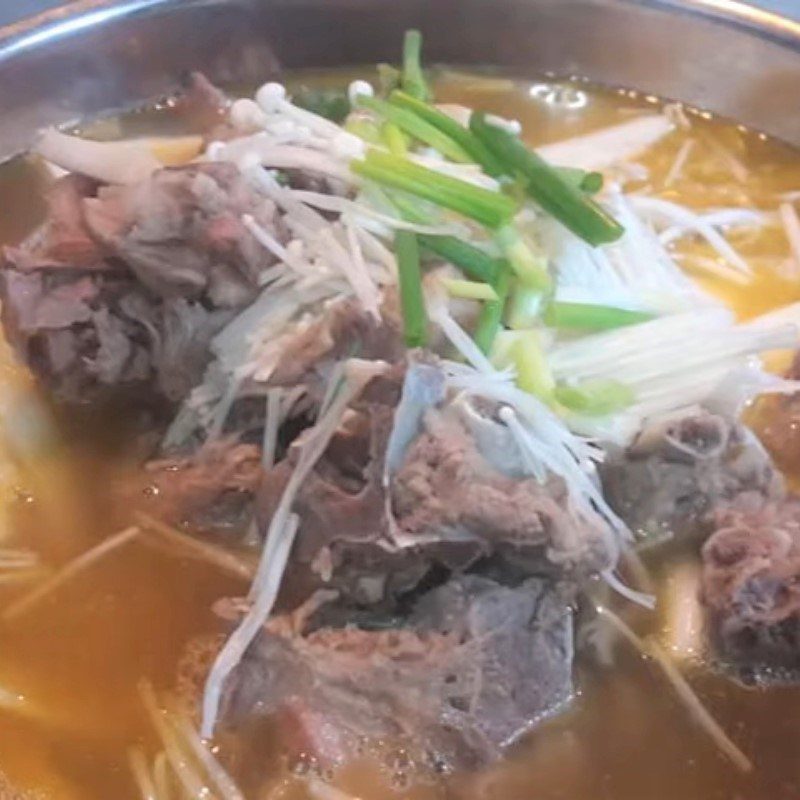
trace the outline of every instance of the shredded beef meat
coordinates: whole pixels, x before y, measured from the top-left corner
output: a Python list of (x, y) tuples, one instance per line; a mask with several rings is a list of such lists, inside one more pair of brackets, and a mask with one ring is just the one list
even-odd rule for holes
[(267, 228), (274, 228), (278, 222), (274, 204), (258, 196), (251, 190), (234, 165), (225, 163), (207, 163), (159, 170), (147, 180), (133, 186), (100, 187), (96, 197), (85, 199), (87, 224), (93, 236), (107, 247), (110, 255), (125, 263), (144, 286), (161, 298), (205, 299), (220, 308), (238, 308), (251, 301), (256, 296), (259, 274), (275, 261), (246, 229), (241, 220), (242, 214), (249, 213)]
[(83, 270), (107, 269), (101, 245), (94, 239), (86, 225), (84, 199), (94, 195), (98, 187), (96, 182), (82, 175), (70, 174), (56, 181), (46, 192), (47, 214), (45, 222), (29, 237), (17, 247), (6, 247), (4, 253), (7, 263), (20, 271), (39, 270), (46, 268), (73, 267)]
[(262, 476), (261, 455), (258, 447), (227, 440), (219, 440), (208, 444), (191, 456), (166, 458), (148, 462), (140, 481), (126, 491), (133, 496), (140, 507), (157, 518), (175, 525), (187, 526), (206, 532), (243, 533), (252, 517), (252, 503)]
[[(560, 710), (572, 697), (571, 665), (573, 653), (571, 610), (557, 588), (533, 578), (512, 589), (478, 576), (462, 576), (422, 596), (401, 628), (382, 630), (348, 627), (314, 627), (309, 631), (299, 630), (295, 620), (274, 619), (251, 647), (229, 683), (222, 716), (230, 726), (257, 715), (280, 714), (292, 718), (305, 735), (303, 744), (319, 747), (315, 754), (324, 760), (351, 752), (360, 739), (387, 739), (407, 748), (417, 757), (442, 768), (476, 767), (494, 758), (538, 722)], [(328, 730), (337, 732), (334, 740), (320, 735)]]
[[(385, 462), (401, 388), (400, 369), (391, 374), (374, 380), (351, 406), (324, 454), (301, 488), (294, 506), (302, 520), (285, 584), (283, 603), (294, 606), (319, 586), (334, 587), (361, 604), (371, 604), (389, 600), (413, 589), (432, 568), (463, 571), (482, 559), (498, 555), (523, 567), (528, 574), (591, 576), (612, 565), (613, 550), (600, 524), (578, 527), (567, 512), (563, 482), (552, 477), (545, 485), (523, 475), (514, 456), (515, 448), (503, 424), (459, 404), (444, 404), (419, 415), (419, 429), (413, 430), (390, 478), (388, 495), (384, 484)], [(259, 492), (259, 517), (266, 527), (293, 471), (299, 439), (280, 463), (266, 473)], [(498, 438), (509, 455), (504, 466), (498, 462)]]
[(333, 363), (344, 358), (355, 357), (370, 360), (381, 360), (396, 364), (402, 360), (405, 353), (398, 310), (391, 301), (382, 305), (382, 316), (379, 321), (370, 316), (356, 300), (346, 299), (333, 301), (323, 311), (316, 320), (307, 325), (301, 325), (295, 333), (288, 338), (281, 350), (280, 360), (268, 383), (278, 386), (294, 386), (302, 383), (313, 387), (326, 374)]
[(800, 502), (794, 500), (775, 503), (754, 503), (752, 498), (743, 498), (741, 502), (719, 514), (716, 523), (716, 530), (703, 547), (702, 597), (706, 607), (712, 643), (721, 661), (738, 672), (741, 678), (748, 681), (767, 682), (800, 678)]
[(241, 224), (241, 214), (248, 212), (283, 237), (275, 206), (252, 193), (233, 165), (216, 163), (161, 170), (143, 183), (127, 187), (103, 187), (83, 177), (70, 175), (57, 182), (50, 191), (48, 219), (19, 247), (6, 249), (0, 285), (5, 330), (16, 350), (60, 400), (87, 403), (123, 390), (150, 389), (170, 401), (179, 401), (200, 379), (208, 361), (210, 339), (258, 292), (258, 276), (274, 261)]
[(611, 506), (637, 534), (656, 537), (667, 534), (685, 534), (701, 528), (711, 512), (746, 491), (762, 497), (779, 497), (782, 492), (782, 480), (757, 438), (743, 425), (706, 411), (698, 411), (661, 424), (654, 424), (644, 430), (634, 444), (624, 452), (613, 453), (601, 468), (604, 492)]

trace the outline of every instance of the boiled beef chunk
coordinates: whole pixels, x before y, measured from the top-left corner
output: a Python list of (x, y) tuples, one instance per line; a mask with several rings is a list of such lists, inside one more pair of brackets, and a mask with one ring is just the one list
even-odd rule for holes
[(794, 500), (756, 505), (751, 499), (718, 515), (716, 530), (703, 547), (702, 597), (706, 608), (712, 644), (721, 662), (747, 681), (768, 682), (800, 679), (800, 502)]
[(698, 410), (646, 427), (628, 450), (611, 454), (600, 470), (604, 492), (611, 506), (637, 535), (648, 537), (686, 533), (696, 529), (720, 503), (727, 503), (745, 491), (765, 498), (781, 496), (782, 481), (765, 450), (753, 433), (742, 424), (704, 410)]
[(72, 173), (56, 181), (46, 192), (47, 214), (45, 222), (17, 247), (6, 247), (4, 253), (6, 262), (21, 271), (30, 271), (46, 268), (71, 267), (83, 269), (108, 269), (102, 246), (93, 238), (86, 224), (84, 200), (96, 194), (98, 186), (91, 178)]
[(218, 440), (210, 443), (189, 456), (173, 456), (149, 462), (135, 485), (128, 487), (127, 494), (133, 497), (141, 508), (159, 519), (175, 525), (186, 526), (203, 532), (244, 533), (251, 519), (252, 504), (262, 475), (260, 448), (230, 440)]
[[(551, 476), (543, 485), (535, 478), (517, 473), (514, 442), (503, 426), (484, 417), (482, 428), (475, 427), (475, 410), (457, 405), (429, 410), (425, 415), (421, 434), (411, 445), (392, 485), (392, 506), (397, 523), (407, 542), (423, 543), (433, 538), (440, 538), (457, 546), (472, 542), (483, 557), (498, 551), (511, 552), (523, 559), (533, 551), (543, 554), (541, 559), (568, 571), (591, 575), (612, 566), (608, 542), (600, 525), (587, 525), (580, 530), (569, 513), (565, 488), (561, 479)], [(487, 441), (476, 438), (476, 431), (493, 426), (499, 436), (506, 434), (506, 461), (491, 457)]]
[(160, 170), (138, 186), (106, 187), (80, 176), (69, 175), (56, 182), (50, 191), (48, 218), (39, 230), (17, 248), (7, 248), (0, 280), (3, 321), (7, 336), (18, 352), (59, 400), (87, 403), (115, 394), (143, 389), (175, 403), (200, 381), (208, 361), (210, 341), (239, 310), (257, 295), (260, 273), (274, 262), (243, 225), (240, 217), (247, 212), (281, 238), (281, 224), (273, 205), (251, 192), (234, 165), (219, 163)]
[(312, 391), (329, 372), (334, 363), (351, 356), (369, 360), (381, 360), (391, 363), (401, 362), (405, 354), (398, 308), (394, 302), (383, 302), (381, 320), (373, 319), (356, 300), (348, 298), (327, 303), (319, 317), (309, 324), (300, 324), (282, 343), (280, 358), (269, 379), (269, 385), (284, 386), (308, 385)]
[(119, 273), (88, 274), (59, 269), (25, 272), (8, 269), (0, 275), (3, 300), (2, 313), (8, 337), (18, 353), (59, 400), (75, 403), (87, 403), (105, 399), (122, 391), (149, 390), (170, 401), (180, 400), (201, 377), (207, 361), (210, 340), (230, 318), (230, 310), (209, 310), (202, 305), (181, 300), (170, 302), (156, 300), (129, 277)]
[[(526, 574), (591, 576), (613, 566), (614, 552), (598, 517), (597, 524), (578, 524), (569, 512), (563, 482), (553, 477), (543, 484), (523, 473), (505, 425), (461, 402), (444, 401), (419, 413), (398, 453), (393, 433), (401, 390), (400, 371), (374, 379), (350, 406), (327, 449), (301, 487), (293, 506), (301, 521), (285, 586), (285, 602), (291, 605), (303, 599), (314, 587), (332, 587), (362, 604), (386, 601), (413, 589), (429, 570), (439, 568), (460, 572), (495, 554), (524, 567)], [(259, 517), (267, 527), (296, 463), (301, 437), (289, 450), (286, 458), (266, 473), (259, 492)], [(504, 463), (498, 457), (498, 437), (508, 455)], [(420, 371), (419, 364), (409, 370), (405, 383)], [(424, 366), (431, 373), (427, 379), (435, 382), (436, 368)]]
[(146, 288), (162, 298), (206, 299), (218, 308), (242, 307), (256, 297), (259, 275), (276, 260), (251, 235), (240, 219), (244, 213), (250, 214), (260, 223), (273, 230), (279, 222), (273, 203), (256, 195), (232, 163), (204, 163), (160, 170), (143, 182), (130, 186), (108, 186), (100, 188), (96, 198), (86, 199), (86, 221), (93, 236), (107, 248), (110, 256), (123, 262)]
[[(571, 666), (573, 653), (571, 609), (556, 586), (533, 578), (511, 589), (478, 576), (462, 576), (421, 596), (402, 627), (381, 630), (361, 627), (315, 627), (313, 615), (306, 631), (280, 618), (274, 619), (251, 647), (229, 682), (223, 717), (225, 724), (238, 725), (254, 715), (287, 715), (296, 721), (295, 729), (306, 730), (303, 746), (318, 744), (316, 755), (322, 759), (350, 754), (360, 741), (377, 739), (397, 743), (419, 758), (442, 768), (474, 767), (489, 761), (542, 720), (562, 709), (572, 696)], [(329, 729), (338, 733), (334, 745), (309, 731), (309, 720), (320, 735)]]

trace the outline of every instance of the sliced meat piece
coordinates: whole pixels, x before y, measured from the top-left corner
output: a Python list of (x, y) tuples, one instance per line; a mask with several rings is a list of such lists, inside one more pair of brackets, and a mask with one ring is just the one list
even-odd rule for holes
[(227, 440), (220, 440), (209, 444), (191, 456), (170, 458), (148, 462), (140, 482), (127, 493), (138, 497), (137, 504), (153, 516), (174, 525), (187, 526), (205, 532), (244, 533), (251, 519), (254, 496), (262, 476), (260, 448)]
[[(612, 566), (612, 554), (601, 526), (579, 530), (568, 511), (566, 490), (562, 480), (551, 476), (544, 486), (534, 478), (521, 475), (515, 470), (518, 460), (515, 445), (505, 426), (485, 418), (481, 427), (475, 425), (476, 412), (452, 404), (444, 409), (432, 409), (425, 416), (423, 432), (411, 446), (392, 484), (393, 508), (399, 529), (412, 541), (424, 542), (432, 537), (454, 542), (481, 542), (481, 555), (489, 555), (499, 549), (528, 553), (532, 550), (544, 552), (552, 564), (584, 574), (594, 574)], [(499, 465), (486, 438), (478, 439), (473, 431), (485, 431), (487, 426), (495, 427), (498, 436), (506, 435), (507, 465)]]
[(364, 311), (363, 307), (354, 299), (334, 300), (311, 323), (299, 325), (296, 331), (281, 343), (280, 358), (269, 379), (271, 385), (295, 386), (302, 383), (317, 384), (333, 362), (345, 358), (352, 357), (396, 363), (404, 359), (405, 347), (402, 340), (401, 323), (396, 306), (393, 302), (385, 302), (382, 308), (382, 319), (378, 321)]
[(702, 597), (707, 610), (712, 643), (723, 665), (734, 669), (743, 680), (767, 683), (786, 680), (800, 681), (800, 502), (793, 500), (775, 503), (757, 504), (749, 498), (718, 515), (715, 532), (703, 547)]
[[(387, 473), (385, 461), (400, 395), (402, 369), (372, 381), (359, 399), (352, 403), (328, 447), (300, 489), (293, 507), (302, 520), (285, 585), (283, 604), (294, 605), (319, 586), (334, 587), (357, 602), (368, 605), (390, 600), (413, 589), (431, 568), (464, 571), (483, 558), (498, 555), (524, 569), (524, 574), (571, 575), (582, 579), (611, 567), (616, 553), (601, 524), (578, 526), (569, 512), (564, 484), (553, 477), (544, 485), (524, 475), (514, 442), (504, 425), (463, 402), (447, 402), (422, 414), (418, 408), (419, 425), (401, 433), (405, 442), (398, 453), (392, 441), (393, 471)], [(287, 457), (266, 474), (259, 493), (259, 518), (266, 528), (280, 500), (296, 462), (297, 445), (289, 449)]]
[(38, 231), (18, 248), (7, 249), (0, 285), (5, 332), (19, 353), (60, 400), (89, 403), (116, 393), (150, 389), (171, 402), (179, 401), (198, 383), (209, 360), (209, 343), (234, 314), (257, 295), (259, 274), (274, 260), (241, 224), (242, 213), (250, 213), (280, 237), (280, 223), (273, 204), (254, 194), (232, 164), (214, 163), (161, 170), (136, 186), (99, 187), (95, 182), (72, 174), (56, 182), (51, 190), (48, 219)]
[(625, 452), (613, 453), (600, 468), (604, 491), (611, 506), (635, 532), (645, 538), (690, 533), (705, 521), (710, 512), (744, 492), (752, 492), (763, 497), (781, 496), (783, 484), (768, 455), (754, 434), (743, 425), (704, 410), (698, 410), (664, 422), (651, 424)]
[(254, 239), (240, 219), (244, 213), (250, 214), (261, 224), (277, 233), (278, 217), (274, 204), (252, 192), (234, 164), (224, 163), (203, 163), (159, 170), (148, 179), (134, 186), (109, 186), (100, 188), (96, 197), (85, 200), (87, 222), (91, 232), (107, 249), (110, 255), (122, 261), (151, 292), (163, 298), (208, 299), (215, 307), (234, 308), (243, 306), (256, 297), (259, 275), (274, 262), (274, 258)]
[(20, 356), (59, 400), (75, 403), (91, 403), (123, 392), (151, 390), (170, 401), (178, 401), (200, 380), (207, 362), (210, 340), (229, 320), (232, 312), (227, 310), (211, 311), (198, 303), (161, 301), (145, 291), (131, 278), (119, 273), (88, 273), (62, 269), (27, 272), (7, 269), (0, 274), (3, 320), (7, 335)]
[(84, 200), (95, 195), (98, 187), (95, 181), (82, 175), (72, 174), (59, 179), (47, 190), (47, 219), (34, 233), (18, 246), (5, 248), (5, 258), (9, 264), (23, 271), (69, 267), (84, 269), (108, 269), (103, 248), (91, 234), (85, 220)]
[(489, 762), (541, 720), (561, 710), (572, 696), (571, 666), (573, 654), (571, 609), (555, 587), (534, 578), (512, 589), (474, 575), (455, 579), (421, 598), (403, 628), (380, 630), (357, 628), (318, 628), (309, 633), (292, 633), (292, 626), (275, 619), (251, 648), (230, 680), (223, 715), (226, 725), (239, 726), (255, 715), (292, 714), (337, 732), (336, 745), (318, 755), (344, 752), (345, 741), (351, 749), (364, 738), (396, 742), (421, 761), (440, 769), (470, 768)]

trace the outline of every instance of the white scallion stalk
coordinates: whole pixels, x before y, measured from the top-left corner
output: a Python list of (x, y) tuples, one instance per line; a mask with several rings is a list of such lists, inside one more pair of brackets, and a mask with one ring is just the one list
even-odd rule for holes
[(290, 190), (293, 196), (299, 201), (319, 209), (336, 213), (368, 216), (380, 222), (388, 228), (394, 230), (405, 230), (423, 235), (440, 236), (456, 236), (464, 238), (468, 231), (464, 225), (426, 225), (407, 222), (396, 216), (391, 216), (376, 210), (366, 203), (358, 202), (339, 196), (304, 190)]
[(438, 283), (438, 279), (434, 275), (431, 280), (426, 281), (426, 304), (429, 318), (439, 327), (444, 335), (462, 356), (480, 372), (489, 374), (495, 371), (490, 361), (473, 340), (459, 324), (449, 311), (446, 294)]
[(139, 747), (131, 747), (128, 752), (128, 760), (141, 800), (163, 800), (157, 792), (147, 760), (143, 750)]
[(603, 606), (597, 605), (596, 610), (613, 628), (641, 654), (653, 659), (660, 668), (682, 703), (695, 721), (710, 737), (721, 752), (742, 772), (750, 772), (753, 768), (751, 761), (730, 738), (705, 707), (670, 658), (655, 641), (642, 639), (621, 619), (614, 612)]
[(748, 264), (742, 257), (715, 228), (707, 223), (702, 216), (675, 203), (658, 198), (642, 196), (631, 196), (630, 201), (637, 210), (656, 220), (673, 224), (692, 230), (703, 237), (732, 267), (747, 275), (752, 272)]
[(311, 265), (303, 259), (297, 257), (290, 249), (285, 247), (264, 228), (257, 223), (251, 215), (245, 213), (242, 217), (242, 223), (259, 243), (277, 258), (290, 267), (297, 273), (303, 275), (308, 275), (311, 270)]
[(598, 170), (611, 166), (617, 162), (631, 160), (674, 130), (674, 124), (664, 115), (649, 115), (636, 118), (618, 125), (598, 130), (588, 134), (538, 147), (537, 151), (544, 159), (559, 166), (574, 167), (589, 170)]
[(443, 278), (441, 280), (442, 284), (450, 296), (457, 298), (463, 299), (485, 301), (498, 301), (498, 296), (496, 290), (489, 284), (484, 282), (458, 279)]
[(688, 138), (683, 142), (676, 155), (665, 177), (663, 184), (665, 188), (671, 187), (676, 181), (682, 177), (683, 171), (696, 145), (696, 140), (693, 138)]
[(72, 560), (46, 580), (8, 605), (3, 611), (1, 616), (4, 620), (9, 621), (16, 618), (27, 611), (33, 606), (102, 558), (136, 538), (141, 532), (138, 527), (130, 527), (106, 539), (98, 545)]
[[(704, 223), (715, 228), (742, 227), (760, 227), (772, 223), (774, 215), (753, 209), (723, 208), (698, 216)], [(658, 237), (665, 246), (690, 233), (695, 233), (694, 229), (676, 225), (664, 230)]]

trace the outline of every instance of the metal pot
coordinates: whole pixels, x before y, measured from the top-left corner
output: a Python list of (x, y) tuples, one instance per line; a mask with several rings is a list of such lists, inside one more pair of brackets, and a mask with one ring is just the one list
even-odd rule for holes
[(800, 24), (731, 0), (121, 0), (81, 0), (0, 32), (0, 160), (24, 149), (40, 126), (67, 123), (136, 105), (173, 91), (185, 70), (202, 69), (213, 79), (225, 82), (263, 80), (281, 67), (322, 67), (373, 62), (395, 58), (403, 29), (414, 25), (424, 30), (428, 59), (455, 64), (492, 64), (521, 75), (581, 76), (605, 85), (630, 87), (712, 111), (800, 145)]

